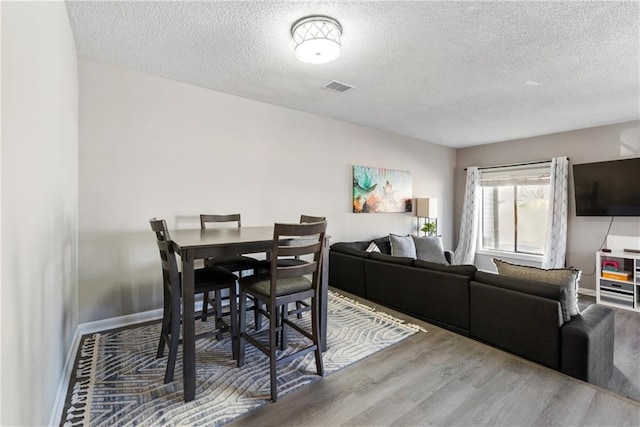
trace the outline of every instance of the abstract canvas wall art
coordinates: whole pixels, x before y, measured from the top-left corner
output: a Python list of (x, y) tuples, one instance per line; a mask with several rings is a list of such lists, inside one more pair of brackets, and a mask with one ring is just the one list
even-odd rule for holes
[(403, 212), (411, 212), (412, 190), (412, 176), (410, 172), (380, 168), (375, 168), (364, 166), (357, 166), (353, 165), (353, 213)]

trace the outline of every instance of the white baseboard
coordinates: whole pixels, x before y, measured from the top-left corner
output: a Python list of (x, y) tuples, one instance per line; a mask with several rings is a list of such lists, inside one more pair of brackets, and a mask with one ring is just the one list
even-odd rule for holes
[(84, 323), (78, 326), (79, 334), (81, 336), (92, 333), (128, 326), (149, 321), (160, 319), (162, 316), (162, 309), (153, 310), (117, 317)]

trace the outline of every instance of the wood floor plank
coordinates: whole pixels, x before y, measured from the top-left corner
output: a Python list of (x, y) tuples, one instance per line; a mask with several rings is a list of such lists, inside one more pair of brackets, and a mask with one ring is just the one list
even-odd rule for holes
[[(472, 425), (516, 426), (535, 425), (584, 426), (640, 426), (640, 404), (600, 388), (476, 341), (362, 300), (366, 304), (427, 329), (428, 333), (420, 333), (289, 395), (281, 397), (277, 403), (268, 404), (229, 425), (235, 426), (299, 426)], [(616, 313), (616, 371), (609, 385), (639, 398), (640, 372), (640, 313)]]

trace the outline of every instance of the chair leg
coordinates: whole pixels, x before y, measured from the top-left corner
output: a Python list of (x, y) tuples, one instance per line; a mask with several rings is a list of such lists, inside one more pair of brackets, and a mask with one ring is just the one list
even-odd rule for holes
[(203, 321), (203, 322), (207, 320), (208, 313), (209, 299), (209, 292), (204, 292), (203, 295), (203, 301), (202, 312), (201, 321)]
[(285, 304), (278, 309), (281, 311), (280, 322), (280, 346), (281, 350), (285, 350), (287, 346), (288, 327), (285, 322), (288, 318), (288, 304)]
[(222, 340), (222, 304), (221, 291), (217, 289), (214, 293), (215, 297), (215, 302), (214, 300), (215, 308), (215, 320), (216, 324), (215, 325), (219, 332), (216, 334), (216, 338), (218, 341)]
[[(273, 402), (277, 402), (277, 390), (276, 367), (276, 349), (277, 345), (276, 338), (276, 333), (279, 316), (277, 314), (277, 307), (270, 307), (269, 336), (269, 350), (270, 372), (270, 377), (271, 399)], [(284, 306), (282, 310), (286, 310)]]
[(241, 368), (244, 364), (245, 346), (245, 341), (244, 336), (246, 329), (246, 293), (241, 286), (239, 296), (239, 319), (238, 342), (238, 349), (237, 366)]
[(255, 329), (259, 331), (262, 327), (262, 316), (259, 311), (261, 307), (261, 303), (257, 298), (253, 298), (254, 316), (254, 321)]
[(236, 286), (235, 282), (229, 289), (230, 297), (229, 295), (230, 307), (230, 333), (232, 341), (232, 354), (234, 359), (238, 360), (238, 324), (237, 301)]
[(171, 382), (173, 379), (179, 343), (180, 325), (180, 299), (177, 295), (172, 298), (171, 311), (171, 327), (169, 353), (164, 380), (165, 384)]
[[(261, 303), (260, 302), (257, 298), (251, 297), (253, 301), (254, 319), (254, 325), (256, 330), (260, 330), (262, 327), (262, 316), (259, 311), (261, 307)], [(242, 272), (239, 272), (239, 276), (242, 277)], [(249, 270), (255, 273), (257, 272), (254, 270)]]
[(301, 319), (302, 317), (302, 312), (300, 311), (303, 307), (303, 306), (302, 302), (298, 301), (296, 301), (296, 310), (298, 311), (297, 315), (297, 319)]
[(165, 344), (167, 344), (165, 337), (169, 334), (171, 310), (171, 295), (169, 291), (165, 287), (164, 291), (163, 310), (163, 316), (160, 337), (159, 343), (157, 351), (156, 358), (161, 358), (164, 353)]
[(312, 328), (313, 342), (316, 346), (315, 353), (315, 357), (317, 374), (321, 376), (324, 376), (322, 356), (322, 352), (320, 347), (319, 332), (319, 302), (317, 298), (313, 297), (311, 300)]

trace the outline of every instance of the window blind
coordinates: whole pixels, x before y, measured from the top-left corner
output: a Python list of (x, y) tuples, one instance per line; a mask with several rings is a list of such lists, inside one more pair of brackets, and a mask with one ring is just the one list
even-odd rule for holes
[(480, 187), (487, 187), (525, 185), (544, 185), (550, 183), (550, 170), (551, 162), (547, 163), (531, 165), (511, 166), (488, 168), (480, 171)]

